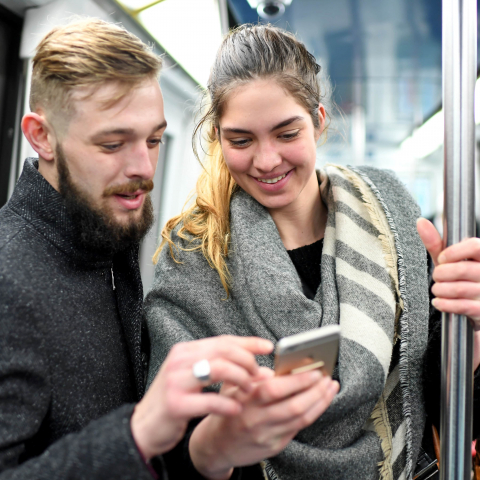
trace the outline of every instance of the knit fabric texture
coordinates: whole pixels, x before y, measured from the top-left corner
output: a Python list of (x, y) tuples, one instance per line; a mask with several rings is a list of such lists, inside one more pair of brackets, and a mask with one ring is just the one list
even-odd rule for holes
[[(145, 308), (152, 348), (148, 379), (150, 383), (173, 343), (222, 334), (255, 335), (277, 342), (282, 337), (332, 323), (340, 323), (343, 333), (337, 370), (342, 389), (327, 411), (310, 427), (304, 430), (277, 456), (268, 460), (276, 476), (282, 480), (350, 478), (373, 479), (380, 477), (380, 464), (385, 461), (385, 451), (371, 415), (379, 401), (389, 375), (392, 358), (397, 354), (396, 411), (400, 412), (403, 439), (401, 451), (394, 452), (395, 458), (402, 458), (394, 478), (410, 475), (422, 437), (424, 422), (421, 366), (428, 335), (428, 283), (425, 250), (416, 232), (417, 206), (402, 184), (390, 173), (373, 169), (358, 169), (357, 177), (377, 200), (390, 228), (396, 254), (394, 260), (398, 291), (390, 280), (388, 269), (375, 267), (375, 262), (364, 252), (361, 256), (354, 251), (357, 234), (371, 239), (372, 244), (380, 240), (362, 216), (340, 204), (329, 210), (329, 226), (335, 225), (334, 212), (345, 215), (354, 229), (348, 242), (325, 244), (321, 265), (322, 282), (313, 302), (304, 295), (300, 279), (282, 243), (275, 224), (265, 208), (243, 191), (236, 193), (231, 202), (231, 248), (227, 263), (233, 278), (228, 299), (218, 277), (200, 252), (176, 251), (177, 264), (171, 257), (168, 249), (163, 250), (156, 268), (154, 284), (146, 299)], [(349, 318), (349, 282), (352, 288), (350, 298), (367, 298), (370, 311), (364, 313), (378, 323), (378, 338), (386, 338), (382, 345), (375, 345), (364, 333), (369, 332), (355, 308)], [(367, 288), (361, 288), (362, 281), (353, 283), (337, 271), (339, 258), (351, 268), (357, 262), (363, 275), (367, 265), (374, 274)], [(342, 188), (358, 201), (359, 195), (349, 182), (342, 182), (340, 174), (336, 188)], [(391, 294), (389, 302), (375, 301), (375, 284)], [(273, 367), (272, 355), (258, 358), (260, 364)], [(189, 244), (174, 235), (174, 241), (184, 248)], [(389, 321), (382, 326), (383, 313), (388, 311)], [(342, 292), (340, 298), (336, 282), (343, 282)], [(401, 315), (397, 316), (396, 303), (402, 304)], [(340, 302), (348, 307), (339, 308)]]
[(151, 476), (137, 449), (130, 430), (130, 420), (134, 405), (143, 392), (144, 379), (140, 345), (143, 295), (138, 264), (138, 245), (114, 255), (82, 247), (77, 241), (79, 233), (66, 212), (63, 199), (39, 173), (36, 160), (28, 159), (12, 197), (0, 211), (0, 479), (120, 479), (151, 480)]

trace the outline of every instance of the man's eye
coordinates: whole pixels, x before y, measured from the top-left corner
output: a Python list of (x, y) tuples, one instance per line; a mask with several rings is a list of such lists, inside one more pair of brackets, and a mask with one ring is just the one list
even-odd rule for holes
[(156, 138), (148, 140), (148, 144), (153, 147), (154, 147), (160, 144), (164, 144), (164, 142), (162, 138)]
[(118, 150), (121, 146), (123, 144), (119, 143), (114, 143), (116, 144), (105, 144), (101, 145), (102, 148), (108, 151), (114, 151)]

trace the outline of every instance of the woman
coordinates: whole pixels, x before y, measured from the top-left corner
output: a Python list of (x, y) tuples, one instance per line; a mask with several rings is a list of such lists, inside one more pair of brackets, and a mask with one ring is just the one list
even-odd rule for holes
[[(425, 420), (423, 367), (438, 380), (438, 322), (432, 321), (429, 348), (429, 299), (426, 251), (415, 229), (419, 209), (399, 181), (390, 173), (366, 167), (356, 169), (330, 166), (316, 173), (316, 145), (324, 130), (327, 117), (317, 79), (320, 68), (314, 58), (294, 36), (272, 26), (243, 26), (225, 37), (212, 69), (208, 89), (212, 104), (196, 129), (209, 128), (209, 160), (197, 184), (195, 204), (167, 223), (159, 251), (154, 285), (145, 302), (152, 347), (149, 379), (154, 376), (173, 343), (221, 334), (254, 335), (272, 340), (327, 324), (339, 324), (343, 333), (334, 380), (302, 377), (272, 378), (271, 370), (265, 369), (249, 395), (224, 384), (221, 393), (243, 401), (243, 410), (237, 417), (207, 416), (194, 428), (187, 445), (195, 469), (206, 478), (225, 479), (235, 475), (234, 467), (253, 465), (242, 478), (319, 479), (394, 479), (411, 478), (423, 434)], [(468, 314), (479, 323), (479, 291), (478, 240), (472, 239), (442, 252), (441, 240), (431, 224), (421, 219), (418, 230), (436, 265), (434, 292), (437, 309)], [(261, 366), (273, 368), (272, 356), (259, 358)], [(476, 348), (475, 367), (480, 364)], [(473, 260), (455, 264), (466, 257)]]

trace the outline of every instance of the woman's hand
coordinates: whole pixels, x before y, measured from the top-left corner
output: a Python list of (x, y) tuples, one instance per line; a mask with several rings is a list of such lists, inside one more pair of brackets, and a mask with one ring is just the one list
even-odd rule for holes
[(312, 424), (328, 407), (339, 390), (339, 383), (317, 371), (285, 376), (274, 377), (271, 370), (263, 368), (260, 373), (263, 377), (249, 393), (227, 386), (222, 389), (222, 395), (239, 400), (243, 405), (242, 412), (236, 416), (209, 415), (196, 428), (192, 435), (189, 446), (191, 458), (197, 470), (206, 478), (222, 480), (230, 477), (234, 467), (254, 464), (264, 459), (277, 455), (294, 438), (298, 431)]
[(443, 312), (466, 315), (472, 323), (475, 331), (474, 340), (474, 366), (475, 370), (480, 364), (480, 238), (470, 238), (443, 249), (443, 241), (432, 223), (425, 219), (421, 218), (417, 222), (417, 228), (420, 236), (426, 248), (432, 257), (435, 267), (433, 274), (433, 279), (435, 283), (432, 288), (432, 292), (436, 297), (432, 302), (435, 308)]
[(215, 393), (201, 393), (205, 384), (194, 377), (192, 368), (195, 363), (204, 359), (209, 360), (210, 370), (210, 384), (224, 381), (237, 386), (241, 391), (250, 392), (253, 388), (253, 384), (258, 378), (259, 369), (254, 356), (271, 353), (273, 346), (270, 341), (254, 337), (219, 336), (212, 338), (177, 344), (172, 348), (149, 389), (143, 398), (136, 406), (131, 419), (131, 430), (137, 446), (147, 460), (172, 449), (184, 435), (189, 421), (193, 418), (207, 415), (211, 413), (227, 416), (240, 414), (242, 407), (241, 402), (235, 398)]

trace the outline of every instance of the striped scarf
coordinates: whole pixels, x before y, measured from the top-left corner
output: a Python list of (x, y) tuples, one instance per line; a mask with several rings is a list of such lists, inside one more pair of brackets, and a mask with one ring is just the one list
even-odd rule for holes
[[(283, 337), (329, 324), (340, 324), (343, 335), (340, 344), (338, 362), (333, 376), (340, 381), (341, 389), (330, 406), (312, 425), (301, 431), (280, 454), (262, 463), (264, 474), (273, 480), (342, 480), (409, 479), (422, 437), (425, 416), (422, 394), (422, 360), (427, 344), (429, 303), (426, 252), (416, 232), (417, 206), (403, 185), (390, 173), (369, 167), (361, 167), (357, 170), (328, 166), (319, 175), (322, 199), (329, 209), (321, 267), (321, 283), (312, 301), (304, 295), (300, 278), (283, 244), (276, 226), (266, 208), (241, 189), (232, 198), (230, 212), (231, 241), (227, 264), (232, 276), (231, 295), (227, 298), (215, 270), (210, 267), (201, 252), (178, 251), (178, 263), (172, 259), (168, 249), (163, 250), (156, 268), (154, 286), (144, 302), (151, 340), (149, 379), (150, 383), (174, 343), (217, 335), (229, 334), (245, 336), (254, 335), (276, 342)], [(273, 356), (262, 356), (257, 359), (261, 365), (273, 368)], [(174, 235), (174, 241), (188, 249), (188, 243)]]
[[(365, 415), (362, 437), (367, 432), (374, 432), (381, 445), (382, 458), (378, 463), (379, 477), (383, 480), (407, 479), (411, 464), (406, 466), (407, 452), (407, 428), (408, 416), (405, 411), (399, 372), (400, 348), (398, 321), (403, 307), (400, 292), (400, 284), (392, 219), (372, 189), (373, 185), (367, 185), (359, 173), (342, 167), (327, 165), (319, 175), (321, 196), (328, 209), (328, 217), (321, 264), (322, 282), (315, 298), (323, 307), (322, 325), (337, 324), (341, 325), (342, 339), (337, 370), (334, 374), (340, 379), (342, 389), (331, 409), (338, 411), (341, 404), (349, 404), (348, 415)], [(262, 462), (265, 479), (295, 478), (290, 474), (281, 474), (282, 467), (277, 468), (275, 460)], [(369, 395), (375, 403), (367, 402), (374, 407), (370, 412), (364, 408), (363, 395)], [(293, 443), (303, 442), (301, 433)], [(334, 478), (320, 474), (311, 478)], [(341, 474), (338, 478), (351, 478)]]

